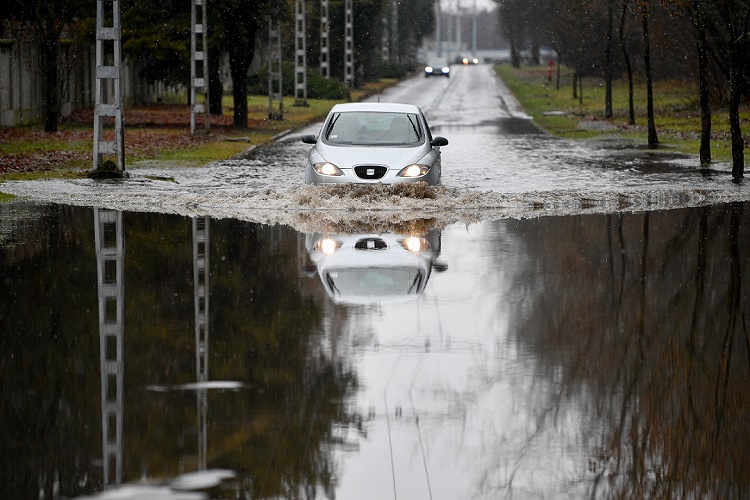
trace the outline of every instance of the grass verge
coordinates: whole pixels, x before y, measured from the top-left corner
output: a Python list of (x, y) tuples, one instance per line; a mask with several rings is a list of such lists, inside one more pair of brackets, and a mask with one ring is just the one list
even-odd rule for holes
[[(634, 99), (635, 125), (628, 125), (628, 89), (627, 80), (623, 78), (614, 80), (612, 92), (613, 118), (604, 119), (605, 97), (605, 81), (597, 78), (584, 78), (582, 95), (573, 97), (572, 82), (572, 71), (562, 66), (561, 71), (561, 84), (558, 90), (554, 78), (551, 84), (547, 82), (547, 67), (528, 67), (514, 68), (508, 64), (496, 66), (496, 71), (503, 79), (526, 111), (537, 124), (553, 135), (566, 138), (621, 138), (647, 144), (647, 109), (645, 80), (634, 81)], [(687, 154), (698, 155), (700, 142), (700, 115), (697, 90), (693, 81), (670, 81), (654, 82), (654, 106), (655, 122), (660, 144)], [(713, 109), (712, 114), (712, 157), (715, 162), (731, 161), (731, 147), (727, 109)], [(750, 123), (750, 109), (746, 107), (740, 110), (743, 127), (747, 130)]]
[[(294, 97), (283, 98), (283, 120), (268, 120), (268, 96), (249, 96), (248, 101), (248, 128), (236, 128), (231, 126), (233, 112), (231, 95), (223, 98), (223, 117), (212, 117), (211, 134), (189, 134), (190, 113), (186, 105), (167, 105), (141, 106), (125, 110), (125, 144), (126, 168), (133, 168), (138, 161), (153, 160), (196, 166), (242, 154), (252, 147), (269, 143), (279, 133), (296, 129), (324, 118), (333, 105), (342, 101), (336, 100), (308, 99), (307, 106), (294, 106)], [(80, 110), (60, 125), (58, 132), (48, 133), (41, 131), (38, 125), (7, 128), (0, 128), (0, 183), (4, 180), (28, 180), (50, 178), (85, 177), (90, 168), (93, 144), (93, 110)], [(350, 100), (357, 101), (379, 92), (396, 83), (396, 79), (382, 79), (352, 91)]]

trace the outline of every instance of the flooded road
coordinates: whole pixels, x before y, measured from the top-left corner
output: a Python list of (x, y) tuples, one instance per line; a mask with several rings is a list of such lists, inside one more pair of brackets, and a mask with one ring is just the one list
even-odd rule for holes
[(726, 165), (703, 173), (694, 158), (607, 142), (580, 144), (546, 137), (523, 113), (488, 66), (456, 67), (450, 80), (417, 78), (391, 89), (380, 98), (422, 105), (435, 132), (452, 141), (443, 150), (443, 184), (431, 197), (395, 196), (387, 190), (303, 186), (301, 134), (317, 132), (315, 125), (238, 159), (196, 169), (146, 162), (131, 169), (132, 178), (121, 182), (67, 181), (11, 182), (0, 187), (21, 199), (0, 205), (0, 433), (0, 498), (231, 498), (452, 499), (626, 497), (747, 497), (750, 493), (749, 317), (750, 289), (750, 187), (733, 183)]
[(749, 273), (750, 214), (746, 204), (638, 213), (489, 221), (434, 230), (429, 219), (381, 233), (323, 235), (232, 219), (211, 219), (54, 205), (2, 205), (0, 323), (2, 329), (0, 495), (4, 498), (62, 498), (93, 495), (118, 485), (117, 498), (202, 498), (445, 498), (650, 496), (745, 497), (748, 493), (750, 398), (747, 393)]
[[(40, 201), (125, 210), (161, 212), (195, 216), (228, 217), (257, 222), (299, 225), (311, 214), (348, 221), (352, 211), (370, 210), (368, 216), (391, 220), (394, 210), (400, 219), (421, 218), (425, 212), (445, 223), (512, 217), (647, 210), (702, 206), (713, 203), (750, 200), (750, 184), (732, 184), (729, 165), (716, 165), (712, 170), (700, 169), (697, 157), (678, 156), (667, 147), (652, 152), (637, 145), (610, 141), (587, 143), (559, 140), (547, 136), (531, 122), (489, 65), (457, 66), (450, 79), (414, 78), (371, 98), (385, 102), (405, 102), (421, 105), (435, 134), (447, 137), (451, 143), (443, 148), (443, 186), (436, 190), (435, 198), (415, 201), (407, 197), (395, 197), (376, 189), (365, 201), (351, 193), (304, 185), (303, 167), (309, 145), (301, 144), (301, 135), (319, 132), (319, 124), (288, 135), (272, 146), (251, 151), (242, 159), (221, 161), (204, 168), (187, 168), (155, 162), (142, 162), (128, 168), (132, 178), (124, 182), (104, 182), (88, 180), (5, 182), (1, 190)], [(385, 210), (386, 215), (372, 211)]]

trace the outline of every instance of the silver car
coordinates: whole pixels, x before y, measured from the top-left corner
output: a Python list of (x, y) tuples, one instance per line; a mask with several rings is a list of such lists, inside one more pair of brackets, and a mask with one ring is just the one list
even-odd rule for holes
[(440, 147), (448, 144), (447, 138), (432, 137), (422, 110), (415, 105), (390, 103), (348, 103), (335, 105), (329, 113), (318, 136), (308, 135), (302, 137), (302, 142), (315, 145), (309, 150), (305, 173), (305, 183), (310, 184), (343, 183), (375, 183), (386, 184), (422, 182), (436, 186), (441, 180), (441, 159)]

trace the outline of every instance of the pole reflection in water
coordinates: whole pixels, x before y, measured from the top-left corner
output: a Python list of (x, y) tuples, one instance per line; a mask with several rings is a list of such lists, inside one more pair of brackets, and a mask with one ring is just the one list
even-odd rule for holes
[(97, 260), (100, 354), (102, 426), (103, 456), (103, 485), (106, 489), (122, 484), (123, 430), (123, 380), (124, 368), (123, 347), (124, 325), (124, 242), (122, 222), (122, 212), (95, 208), (94, 212), (95, 226), (95, 244)]
[(208, 380), (209, 345), (209, 331), (208, 327), (209, 309), (209, 217), (193, 218), (192, 222), (193, 242), (194, 290), (196, 362), (196, 380), (198, 384), (197, 396), (198, 416), (198, 470), (206, 470), (207, 436), (207, 416), (208, 410), (207, 391), (204, 383)]

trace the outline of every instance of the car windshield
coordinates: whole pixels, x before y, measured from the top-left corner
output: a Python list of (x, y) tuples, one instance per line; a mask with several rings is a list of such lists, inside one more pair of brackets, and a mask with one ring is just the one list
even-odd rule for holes
[(342, 297), (381, 297), (407, 295), (420, 293), (423, 280), (423, 274), (419, 269), (405, 268), (393, 268), (389, 269), (379, 268), (351, 268), (349, 269), (339, 269), (326, 273), (325, 278), (327, 285), (333, 294)]
[(324, 137), (326, 141), (335, 144), (372, 145), (414, 145), (422, 143), (425, 135), (417, 114), (409, 113), (385, 112), (343, 112), (334, 114), (329, 121), (326, 128)]

